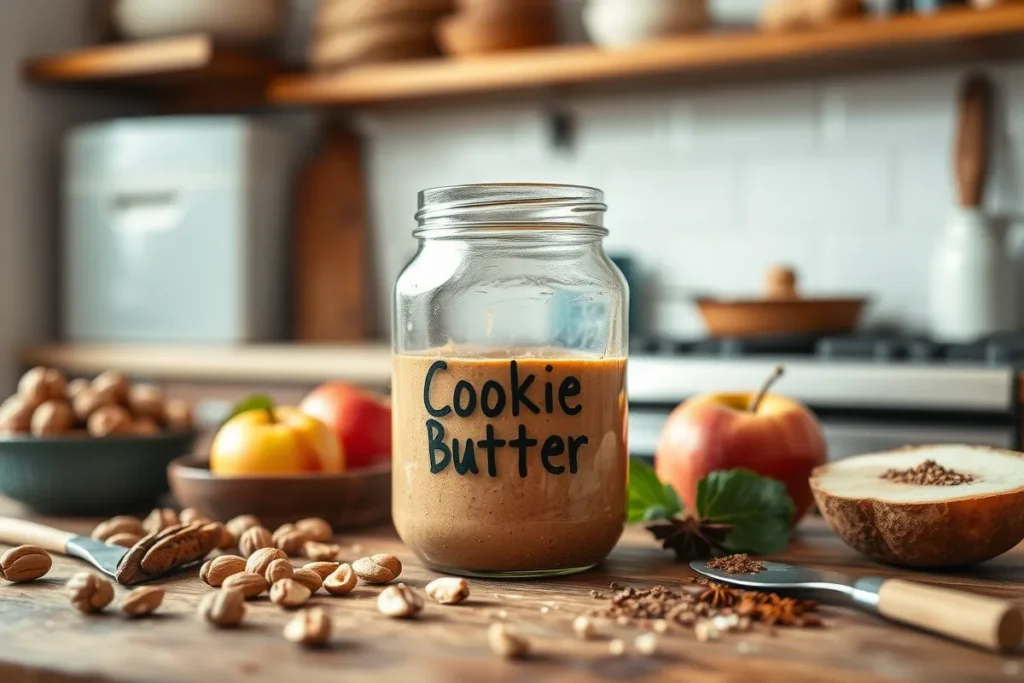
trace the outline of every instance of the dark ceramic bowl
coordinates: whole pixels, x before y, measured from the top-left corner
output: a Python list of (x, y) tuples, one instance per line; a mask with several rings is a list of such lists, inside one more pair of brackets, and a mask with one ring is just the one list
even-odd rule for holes
[(192, 431), (151, 436), (81, 437), (47, 437), (13, 436), (0, 438), (0, 492), (42, 514), (66, 516), (100, 516), (142, 511), (152, 507), (168, 489), (166, 469), (170, 460), (192, 451), (196, 435)]
[(242, 514), (254, 514), (269, 528), (307, 517), (320, 517), (331, 523), (335, 530), (353, 529), (390, 521), (391, 505), (391, 464), (331, 474), (226, 476), (212, 474), (207, 462), (194, 457), (183, 457), (168, 465), (168, 476), (173, 494), (182, 507), (192, 507), (211, 519), (225, 521)]

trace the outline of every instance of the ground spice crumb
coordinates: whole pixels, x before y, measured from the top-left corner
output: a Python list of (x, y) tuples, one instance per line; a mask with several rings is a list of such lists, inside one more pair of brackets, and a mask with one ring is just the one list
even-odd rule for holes
[(976, 479), (972, 475), (958, 472), (944, 467), (932, 460), (926, 460), (913, 468), (904, 470), (888, 469), (882, 474), (881, 478), (899, 483), (936, 486), (952, 486), (972, 483)]
[(604, 594), (599, 591), (595, 590), (591, 590), (589, 595), (593, 598), (598, 599), (604, 599)]
[(765, 570), (766, 568), (763, 562), (753, 559), (747, 554), (736, 554), (713, 559), (707, 562), (707, 567), (713, 569), (725, 572), (730, 574), (751, 573), (757, 573)]

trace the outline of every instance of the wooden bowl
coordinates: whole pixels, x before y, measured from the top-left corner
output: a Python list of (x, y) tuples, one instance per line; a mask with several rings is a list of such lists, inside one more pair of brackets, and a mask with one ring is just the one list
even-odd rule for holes
[(0, 492), (42, 514), (58, 516), (98, 516), (132, 513), (150, 509), (169, 488), (166, 473), (169, 461), (191, 452), (196, 436), (194, 431), (143, 436), (114, 436), (102, 438), (83, 436), (52, 437), (8, 436), (0, 438)]
[(351, 529), (389, 522), (391, 512), (391, 464), (336, 474), (241, 476), (218, 476), (210, 472), (207, 461), (191, 456), (175, 460), (166, 468), (173, 495), (183, 507), (191, 507), (214, 520), (225, 521), (242, 514), (253, 514), (271, 528), (307, 517), (320, 517), (330, 522), (336, 530)]
[(372, 24), (317, 37), (310, 47), (310, 62), (313, 67), (321, 70), (349, 66), (431, 57), (439, 54), (434, 35), (434, 22), (430, 20), (412, 22)]
[(751, 300), (724, 300), (701, 298), (696, 301), (710, 337), (755, 337), (789, 335), (849, 334), (855, 330), (867, 298), (835, 299)]
[(499, 15), (478, 17), (474, 14), (458, 14), (441, 19), (436, 25), (436, 34), (438, 43), (444, 53), (451, 56), (472, 56), (553, 44), (557, 38), (557, 26), (547, 11), (536, 14)]

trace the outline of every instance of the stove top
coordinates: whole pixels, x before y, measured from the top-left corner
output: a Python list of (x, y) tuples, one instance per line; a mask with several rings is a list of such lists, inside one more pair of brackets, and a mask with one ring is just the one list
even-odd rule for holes
[(968, 343), (943, 343), (925, 337), (870, 333), (842, 336), (784, 336), (753, 338), (709, 338), (685, 341), (661, 339), (633, 343), (634, 348), (640, 353), (658, 356), (682, 356), (720, 358), (755, 358), (767, 356), (784, 356), (823, 360), (862, 361), (885, 363), (919, 363), (936, 364), (959, 363), (979, 363), (991, 366), (1005, 366), (1024, 365), (1024, 333), (1009, 332), (997, 334)]

